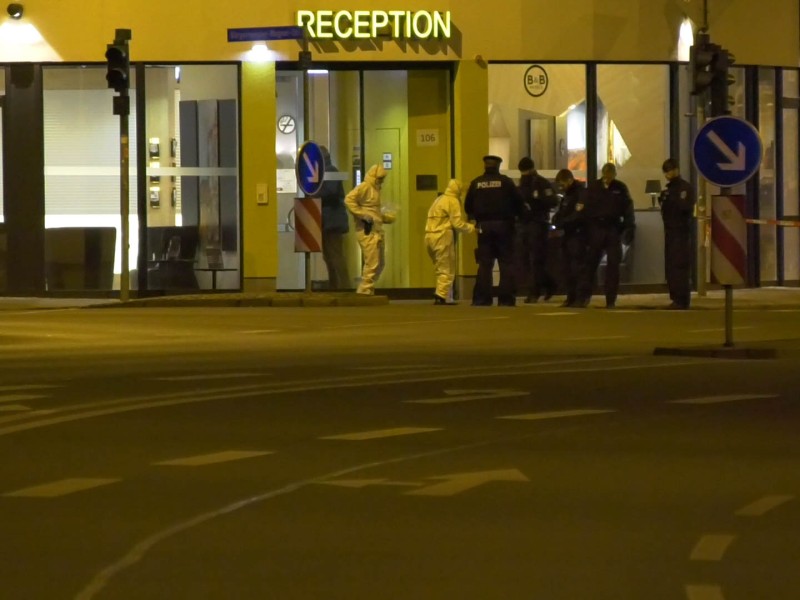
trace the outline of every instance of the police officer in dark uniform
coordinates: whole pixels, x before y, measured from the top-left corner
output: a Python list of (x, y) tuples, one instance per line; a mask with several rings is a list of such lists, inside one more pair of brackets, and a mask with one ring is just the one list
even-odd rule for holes
[(563, 194), (557, 211), (553, 218), (553, 224), (563, 232), (562, 243), (562, 261), (561, 265), (565, 287), (566, 298), (561, 306), (566, 307), (585, 308), (588, 304), (591, 293), (591, 287), (587, 290), (587, 279), (584, 274), (586, 263), (587, 245), (586, 224), (584, 218), (585, 185), (575, 180), (571, 170), (561, 169), (556, 176), (556, 183)]
[(679, 164), (675, 159), (669, 158), (661, 166), (668, 183), (659, 198), (664, 229), (665, 241), (665, 273), (671, 302), (668, 309), (687, 310), (690, 304), (690, 274), (691, 270), (693, 214), (696, 197), (694, 189), (689, 183), (680, 177)]
[(622, 182), (616, 179), (616, 166), (612, 163), (607, 163), (602, 167), (601, 178), (594, 182), (588, 187), (585, 207), (588, 239), (587, 266), (587, 286), (592, 285), (599, 265), (604, 254), (606, 255), (606, 267), (604, 287), (607, 308), (614, 308), (618, 294), (620, 266), (622, 259), (622, 244), (630, 245), (633, 241), (635, 229), (635, 218), (632, 199), (626, 185)]
[(513, 275), (514, 241), (515, 221), (522, 212), (522, 200), (512, 179), (499, 173), (502, 158), (489, 154), (483, 158), (485, 172), (471, 182), (465, 198), (465, 211), (470, 219), (476, 222), (478, 230), (478, 241), (475, 255), (478, 267), (472, 302), (472, 306), (491, 306), (493, 302), (492, 287), (492, 273), (495, 260), (499, 263), (500, 274), (498, 301), (498, 306), (515, 306), (515, 284)]
[(555, 291), (555, 281), (546, 273), (548, 242), (550, 230), (550, 211), (558, 204), (558, 198), (551, 183), (536, 171), (534, 161), (529, 157), (524, 157), (519, 162), (518, 167), (521, 173), (519, 191), (523, 201), (522, 224), (522, 262), (528, 277), (528, 294), (524, 303), (536, 303), (541, 295), (547, 301)]

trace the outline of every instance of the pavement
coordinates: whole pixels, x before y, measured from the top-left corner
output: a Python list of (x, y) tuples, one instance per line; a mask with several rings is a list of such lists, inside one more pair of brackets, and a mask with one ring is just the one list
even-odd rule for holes
[[(23, 310), (89, 308), (210, 307), (304, 307), (383, 306), (405, 304), (432, 304), (432, 300), (396, 300), (384, 295), (367, 296), (348, 292), (335, 293), (329, 292), (274, 292), (270, 293), (236, 293), (186, 294), (133, 299), (123, 302), (117, 299), (79, 298), (32, 298), (0, 297), (0, 310)], [(800, 288), (774, 287), (733, 290), (733, 310), (783, 309), (800, 311)], [(624, 294), (619, 296), (616, 307), (620, 310), (664, 309), (670, 302), (666, 293), (649, 294)], [(693, 293), (691, 310), (723, 310), (725, 306), (725, 291), (709, 289), (703, 297)], [(556, 308), (563, 300), (563, 296), (555, 296), (547, 302), (541, 302), (535, 306)], [(602, 308), (605, 302), (601, 295), (594, 295), (590, 308)], [(468, 305), (469, 301), (461, 301), (462, 305)]]

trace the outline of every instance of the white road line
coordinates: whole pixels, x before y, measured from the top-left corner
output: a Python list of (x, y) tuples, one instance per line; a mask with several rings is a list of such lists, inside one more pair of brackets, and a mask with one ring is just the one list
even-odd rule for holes
[(708, 534), (700, 538), (690, 554), (690, 560), (695, 561), (720, 561), (727, 550), (736, 538), (736, 535), (724, 534)]
[(568, 338), (564, 338), (560, 341), (574, 342), (591, 341), (602, 341), (624, 339), (629, 339), (630, 336), (599, 336), (597, 337), (584, 337)]
[(687, 600), (724, 600), (724, 596), (720, 587), (716, 585), (702, 584), (692, 584), (686, 586)]
[(43, 384), (25, 384), (21, 385), (10, 385), (0, 386), (0, 392), (13, 391), (38, 390), (51, 389), (59, 386), (56, 385)]
[(788, 495), (776, 495), (772, 496), (766, 496), (734, 512), (738, 516), (748, 516), (757, 517), (762, 516), (773, 509), (794, 499), (794, 496)]
[(579, 314), (580, 313), (574, 312), (552, 312), (550, 313), (539, 313), (535, 316), (547, 317), (560, 316), (575, 316)]
[[(707, 328), (709, 329), (704, 329), (690, 330), (689, 333), (711, 333), (724, 332), (726, 328)], [(755, 326), (735, 326), (732, 330), (740, 330), (755, 329)]]
[[(490, 317), (457, 319), (437, 319), (399, 322), (391, 322), (390, 325), (395, 327), (398, 326), (421, 324), (437, 325), (443, 323), (447, 323), (466, 322), (473, 323), (477, 321), (506, 320), (511, 318), (507, 316), (494, 316)], [(381, 322), (379, 323), (360, 323), (345, 325), (339, 325), (320, 328), (328, 330), (363, 328), (386, 328), (388, 323)]]
[(360, 441), (384, 438), (440, 431), (440, 428), (429, 428), (404, 427), (397, 428), (362, 432), (322, 437), (318, 439), (329, 440)]
[(434, 405), (456, 403), (481, 399), (519, 397), (530, 395), (530, 392), (510, 389), (490, 389), (488, 390), (444, 390), (444, 393), (449, 397), (414, 400), (406, 400), (405, 403), (423, 404)]
[(91, 478), (68, 478), (3, 494), (3, 496), (10, 497), (45, 498), (51, 498), (63, 496), (114, 483), (120, 481), (119, 479)]
[(0, 395), (0, 403), (11, 402), (17, 402), (40, 399), (50, 397), (47, 395), (21, 394), (7, 394), (5, 395)]
[(264, 329), (262, 330), (251, 330), (241, 331), (238, 333), (248, 335), (254, 334), (273, 333), (279, 332), (282, 330), (274, 329)]
[(168, 376), (152, 378), (157, 381), (193, 381), (210, 380), (229, 379), (250, 378), (263, 376), (268, 374), (260, 373), (220, 373), (218, 374), (198, 374), (178, 376)]
[(0, 405), (0, 412), (26, 412), (31, 410), (30, 408), (24, 405), (14, 404), (8, 405)]
[(616, 410), (592, 409), (575, 409), (573, 410), (551, 411), (545, 412), (522, 414), (496, 417), (497, 419), (520, 420), (543, 420), (557, 418), (575, 417), (593, 415), (605, 414), (617, 412)]
[(780, 396), (776, 394), (740, 394), (738, 395), (725, 395), (695, 398), (670, 401), (667, 403), (676, 404), (703, 405), (742, 401), (746, 400), (769, 399), (779, 398)]
[(154, 465), (167, 466), (188, 466), (192, 467), (209, 465), (257, 457), (273, 454), (275, 453), (271, 451), (224, 451), (220, 452), (168, 460), (154, 463)]

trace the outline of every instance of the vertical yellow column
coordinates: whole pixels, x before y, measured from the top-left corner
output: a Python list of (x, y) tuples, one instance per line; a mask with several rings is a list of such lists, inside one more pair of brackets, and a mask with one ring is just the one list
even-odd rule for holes
[[(462, 181), (466, 187), (472, 179), (480, 175), (483, 171), (482, 157), (487, 153), (489, 145), (488, 134), (489, 130), (488, 113), (488, 67), (482, 59), (461, 61), (458, 66), (454, 88), (454, 119), (455, 125), (454, 140), (456, 177)], [(470, 298), (477, 270), (474, 254), (476, 243), (476, 236), (462, 236), (459, 247), (458, 286), (461, 299)]]
[(247, 292), (274, 291), (276, 287), (278, 268), (277, 207), (276, 176), (276, 80), (274, 63), (245, 62), (242, 66), (241, 116), (242, 138), (242, 190), (243, 290)]

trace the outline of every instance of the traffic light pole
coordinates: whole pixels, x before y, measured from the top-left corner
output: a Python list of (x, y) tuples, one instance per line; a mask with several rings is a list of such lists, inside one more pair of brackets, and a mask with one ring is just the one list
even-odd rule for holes
[(119, 96), (114, 98), (114, 113), (119, 115), (120, 119), (120, 204), (121, 226), (121, 265), (120, 288), (120, 300), (124, 302), (129, 300), (130, 277), (129, 260), (129, 173), (130, 169), (129, 160), (129, 113), (130, 99), (126, 88)]
[[(710, 216), (708, 212), (709, 203), (707, 197), (707, 185), (704, 177), (700, 177), (699, 184), (699, 190), (697, 208), (697, 216), (699, 233), (698, 237), (697, 276), (697, 292), (699, 297), (705, 297), (707, 293), (707, 287), (706, 283), (708, 266), (708, 252), (710, 240), (709, 231)], [(697, 122), (702, 126), (705, 122), (705, 100), (702, 95), (697, 97), (696, 109)]]

